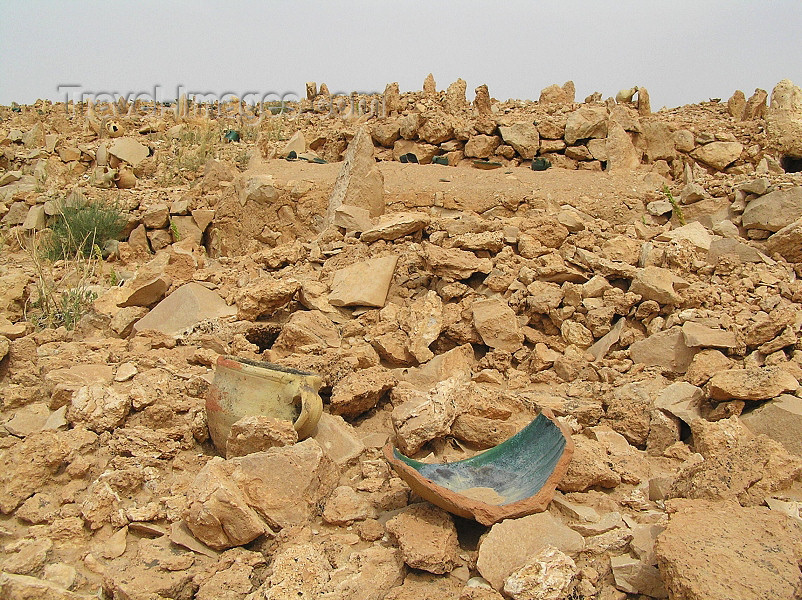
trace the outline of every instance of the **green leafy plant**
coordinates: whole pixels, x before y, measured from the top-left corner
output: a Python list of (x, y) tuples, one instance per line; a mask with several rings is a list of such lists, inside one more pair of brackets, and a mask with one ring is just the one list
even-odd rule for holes
[(667, 185), (664, 185), (662, 190), (667, 199), (671, 205), (673, 214), (681, 226), (687, 225), (682, 211), (682, 210), (677, 201), (674, 197)]
[(28, 300), (25, 307), (25, 317), (38, 329), (64, 327), (73, 330), (82, 317), (91, 310), (93, 302), (98, 297), (90, 284), (94, 276), (99, 259), (94, 252), (87, 258), (79, 251), (72, 258), (51, 263), (44, 263), (41, 257), (45, 254), (39, 244), (38, 239), (35, 235), (29, 244), (25, 245), (20, 239), (20, 246), (26, 248), (33, 263), (36, 274), (35, 291)]
[(46, 257), (51, 260), (67, 259), (79, 254), (84, 257), (92, 256), (95, 247), (100, 248), (109, 240), (117, 239), (125, 224), (125, 218), (117, 206), (111, 206), (95, 201), (86, 201), (72, 206), (62, 206), (61, 211), (55, 216), (50, 228), (50, 233), (43, 245), (43, 250)]
[(171, 233), (174, 241), (178, 242), (181, 238), (180, 233), (175, 222), (171, 220), (169, 227)]

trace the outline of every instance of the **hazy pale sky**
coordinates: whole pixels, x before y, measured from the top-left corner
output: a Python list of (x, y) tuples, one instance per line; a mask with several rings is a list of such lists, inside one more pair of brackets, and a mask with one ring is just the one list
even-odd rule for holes
[(398, 81), (402, 91), (421, 89), (425, 76), (432, 71), (440, 90), (459, 77), (467, 80), (469, 100), (476, 86), (486, 83), (494, 98), (537, 99), (541, 88), (573, 79), (579, 100), (597, 90), (607, 97), (634, 85), (647, 86), (654, 110), (720, 97), (726, 99), (738, 88), (748, 96), (758, 87), (769, 90), (784, 77), (802, 85), (802, 2), (798, 0), (592, 0), (508, 1), (437, 0), (392, 2), (352, 0), (236, 2), (146, 0), (141, 2), (0, 0), (0, 104), (31, 103), (38, 98), (64, 99), (58, 85), (78, 85), (73, 91), (116, 93), (156, 92), (159, 100), (176, 98), (176, 90), (217, 93), (304, 93), (305, 81), (326, 82), (331, 92), (382, 92), (387, 82)]

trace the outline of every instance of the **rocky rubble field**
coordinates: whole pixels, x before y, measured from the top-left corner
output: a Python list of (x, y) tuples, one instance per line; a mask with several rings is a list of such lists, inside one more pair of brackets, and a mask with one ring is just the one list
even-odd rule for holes
[[(38, 104), (0, 108), (0, 597), (11, 600), (108, 598), (117, 600), (406, 599), (788, 599), (802, 597), (802, 174), (802, 91), (785, 79), (774, 90), (652, 112), (646, 89), (575, 102), (572, 82), (544, 89), (538, 101), (496, 101), (482, 85), (468, 104), (462, 79), (440, 92), (430, 75), (422, 91), (401, 93), (392, 83), (381, 96), (354, 98), (347, 111), (332, 112), (333, 98), (314, 84), (291, 112), (253, 121), (204, 115), (184, 99), (171, 107)], [(460, 460), (497, 445), (524, 427), (545, 407), (573, 434), (574, 456), (547, 510), (485, 527), (424, 502), (389, 467), (380, 450), (389, 439), (407, 455), (429, 462)], [(219, 355), (264, 361), (320, 374), (325, 410), (315, 435), (301, 441), (288, 422), (255, 416), (236, 423), (223, 451), (211, 443), (204, 403)], [(112, 206), (124, 216), (120, 238), (93, 243), (89, 255), (49, 261), (39, 251), (67, 207)]]

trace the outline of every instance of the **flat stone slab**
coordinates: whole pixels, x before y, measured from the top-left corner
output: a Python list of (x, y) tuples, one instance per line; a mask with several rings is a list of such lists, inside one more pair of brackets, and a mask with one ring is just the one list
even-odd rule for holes
[(204, 320), (236, 315), (236, 307), (227, 305), (223, 299), (215, 292), (197, 283), (191, 282), (180, 287), (159, 303), (146, 315), (134, 324), (134, 331), (155, 330), (170, 335), (174, 335)]
[(366, 306), (380, 308), (384, 306), (398, 259), (397, 255), (390, 255), (357, 263), (339, 270), (335, 272), (331, 290), (328, 299), (330, 304), (334, 306)]

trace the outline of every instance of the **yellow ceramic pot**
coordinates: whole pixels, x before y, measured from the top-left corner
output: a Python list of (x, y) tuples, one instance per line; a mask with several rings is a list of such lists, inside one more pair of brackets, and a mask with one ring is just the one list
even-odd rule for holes
[(225, 454), (226, 442), (232, 425), (242, 417), (261, 415), (291, 421), (301, 440), (314, 434), (323, 408), (322, 401), (317, 393), (323, 382), (318, 375), (272, 364), (227, 356), (219, 356), (217, 362), (214, 378), (206, 397), (206, 406), (208, 425), (213, 442), (218, 451)]

